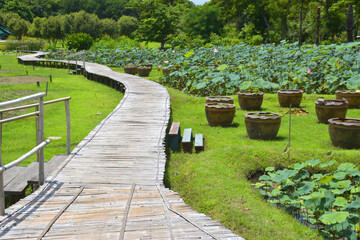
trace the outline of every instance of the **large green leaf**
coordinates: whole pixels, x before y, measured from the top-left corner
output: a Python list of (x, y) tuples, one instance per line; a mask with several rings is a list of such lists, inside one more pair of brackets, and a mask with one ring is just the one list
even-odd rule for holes
[(347, 209), (351, 209), (352, 210), (356, 209), (360, 209), (360, 202), (359, 200), (355, 200), (357, 201), (354, 201), (344, 207)]
[(352, 77), (347, 80), (347, 84), (346, 85), (348, 89), (352, 89), (357, 90), (355, 89), (360, 89), (360, 74), (356, 75)]
[(347, 212), (326, 212), (326, 213), (320, 216), (319, 220), (323, 223), (327, 225), (331, 225), (333, 224), (340, 223), (344, 222), (349, 215), (349, 213)]
[(348, 204), (348, 201), (343, 197), (336, 197), (335, 202), (333, 204), (334, 206), (343, 207)]

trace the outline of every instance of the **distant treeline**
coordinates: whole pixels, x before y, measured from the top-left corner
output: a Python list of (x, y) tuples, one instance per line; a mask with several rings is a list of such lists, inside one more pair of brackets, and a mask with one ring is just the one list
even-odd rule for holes
[(283, 40), (302, 43), (320, 43), (349, 42), (354, 41), (360, 33), (360, 0), (239, 0), (235, 1), (223, 0), (212, 0), (203, 6), (196, 6), (188, 0), (41, 0), (0, 0), (0, 25), (7, 27), (19, 38), (25, 35), (44, 38), (50, 40), (63, 39), (69, 34), (82, 32), (87, 33), (94, 38), (98, 38), (104, 34), (114, 37), (124, 35), (147, 41), (170, 42), (173, 46), (200, 45), (209, 42), (215, 42), (220, 45), (234, 44), (243, 41), (251, 44), (268, 43), (277, 43)]

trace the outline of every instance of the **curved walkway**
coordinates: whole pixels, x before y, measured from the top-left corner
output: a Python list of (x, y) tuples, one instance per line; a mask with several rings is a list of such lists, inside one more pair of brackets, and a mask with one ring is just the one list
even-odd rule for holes
[[(111, 85), (123, 84), (126, 90), (124, 97), (119, 104), (73, 151), (67, 159), (40, 189), (6, 210), (8, 215), (0, 220), (0, 239), (148, 239), (242, 239), (215, 221), (187, 206), (177, 194), (163, 186), (166, 157), (164, 147), (164, 140), (170, 113), (169, 95), (165, 88), (154, 82), (135, 76), (114, 72), (106, 66), (86, 62), (85, 74), (88, 78), (106, 82)], [(18, 57), (19, 62), (25, 64), (34, 64), (38, 62), (66, 63), (61, 61), (38, 59), (39, 54)]]

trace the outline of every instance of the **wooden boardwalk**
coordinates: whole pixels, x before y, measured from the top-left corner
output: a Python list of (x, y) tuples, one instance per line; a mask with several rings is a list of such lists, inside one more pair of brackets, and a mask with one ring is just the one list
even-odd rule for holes
[[(6, 210), (8, 215), (0, 219), (0, 239), (155, 239), (243, 239), (203, 214), (197, 212), (184, 203), (177, 193), (164, 187), (163, 182), (166, 160), (164, 142), (170, 111), (169, 95), (165, 88), (154, 82), (138, 77), (111, 71), (108, 67), (97, 64), (86, 63), (86, 75), (91, 79), (106, 79), (107, 83), (114, 86), (120, 82), (126, 89), (124, 97), (119, 104), (73, 151), (61, 166), (47, 179), (46, 184), (32, 194)], [(41, 61), (36, 54), (20, 57), (19, 62), (26, 64), (33, 64), (37, 61)]]

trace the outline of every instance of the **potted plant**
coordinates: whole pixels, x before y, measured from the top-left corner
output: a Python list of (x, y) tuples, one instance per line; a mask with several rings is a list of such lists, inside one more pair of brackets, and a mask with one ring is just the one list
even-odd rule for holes
[(149, 76), (152, 69), (152, 67), (144, 66), (138, 66), (137, 71), (139, 76), (142, 77), (147, 77)]
[(347, 111), (348, 107), (348, 102), (345, 100), (333, 100), (335, 99), (330, 100), (326, 100), (323, 98), (318, 98), (316, 102), (315, 103), (315, 108), (317, 116), (319, 123), (328, 123), (328, 119), (333, 118), (345, 118), (346, 116)]
[(206, 97), (206, 103), (226, 103), (233, 104), (234, 100), (234, 98), (225, 96), (209, 96), (211, 97)]
[(241, 109), (246, 110), (260, 110), (263, 101), (263, 97), (264, 93), (260, 91), (248, 90), (242, 90), (237, 93), (238, 97), (238, 101)]
[(136, 65), (128, 65), (124, 67), (124, 69), (125, 73), (129, 74), (136, 75), (138, 66)]
[(360, 148), (360, 119), (348, 118), (332, 118), (328, 120), (329, 122), (329, 132), (332, 143), (335, 146), (345, 148), (353, 148), (357, 149)]
[(281, 116), (275, 113), (265, 112), (251, 112), (245, 114), (245, 124), (248, 135), (250, 139), (257, 139), (268, 140), (275, 139), (276, 137), (281, 124)]
[(222, 126), (226, 127), (231, 125), (235, 115), (236, 110), (236, 106), (234, 104), (224, 103), (206, 103), (205, 106), (205, 111), (207, 120), (210, 126)]
[(153, 64), (151, 63), (141, 63), (140, 66), (149, 67), (152, 69), (153, 68)]
[(350, 90), (338, 90), (334, 93), (336, 93), (336, 99), (343, 100), (341, 99), (346, 99), (348, 102), (348, 107), (349, 109), (354, 108), (360, 108), (360, 91)]
[(304, 90), (281, 90), (277, 91), (278, 96), (278, 100), (281, 107), (290, 107), (290, 105), (293, 107), (299, 107), (302, 99), (303, 91)]

